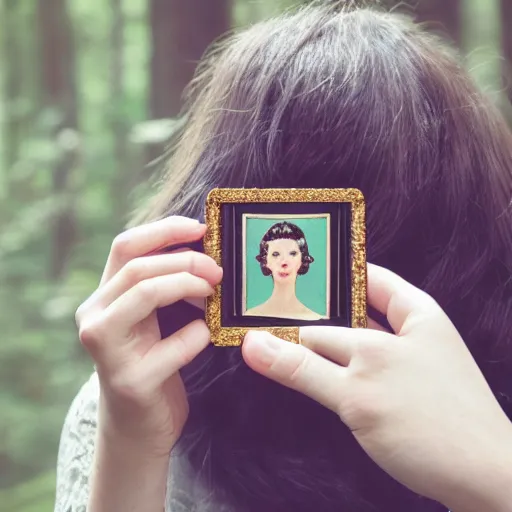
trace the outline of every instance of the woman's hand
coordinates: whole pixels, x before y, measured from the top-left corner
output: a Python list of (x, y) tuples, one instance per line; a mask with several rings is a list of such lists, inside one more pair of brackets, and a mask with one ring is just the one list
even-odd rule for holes
[(512, 465), (512, 427), (496, 400), (462, 339), (446, 315), (432, 298), (389, 271), (370, 265), (368, 299), (371, 306), (386, 315), (396, 335), (376, 330), (318, 327), (300, 329), (302, 346), (287, 343), (262, 332), (249, 332), (243, 345), (244, 359), (255, 371), (309, 396), (337, 413), (367, 453), (387, 472), (414, 491), (443, 503), (454, 511), (511, 511)]
[(191, 251), (148, 255), (166, 246), (189, 243), (201, 239), (205, 232), (205, 226), (191, 219), (172, 217), (150, 224), (134, 228), (118, 236), (114, 241), (99, 288), (93, 294), (78, 310), (76, 316), (81, 341), (95, 361), (101, 387), (99, 422), (100, 433), (105, 439), (137, 447), (146, 454), (166, 457), (180, 435), (188, 414), (187, 399), (178, 371), (209, 344), (209, 332), (204, 321), (195, 321), (168, 338), (161, 340), (156, 313), (156, 309), (186, 298), (204, 298), (213, 293), (213, 287), (221, 281), (222, 271), (213, 260), (206, 255)]

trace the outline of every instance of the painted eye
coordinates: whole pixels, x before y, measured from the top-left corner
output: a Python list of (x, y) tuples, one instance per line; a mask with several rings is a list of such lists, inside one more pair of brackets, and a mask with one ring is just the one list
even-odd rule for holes
[(298, 256), (296, 255), (298, 254), (297, 251), (293, 250), (295, 251), (291, 251), (290, 254), (292, 257)]
[(279, 256), (279, 252), (275, 251), (272, 253), (272, 255), (275, 259), (276, 258)]

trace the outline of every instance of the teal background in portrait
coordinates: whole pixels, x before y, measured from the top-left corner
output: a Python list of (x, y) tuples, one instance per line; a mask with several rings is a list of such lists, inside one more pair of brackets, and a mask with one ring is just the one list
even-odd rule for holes
[(327, 217), (311, 218), (275, 218), (271, 219), (263, 218), (249, 218), (246, 221), (246, 305), (247, 309), (260, 305), (270, 297), (273, 287), (272, 277), (263, 275), (256, 257), (259, 253), (259, 245), (262, 238), (268, 229), (276, 223), (286, 221), (296, 224), (304, 231), (310, 254), (316, 260), (311, 264), (307, 274), (298, 276), (296, 291), (298, 299), (310, 309), (323, 316), (327, 315), (327, 282), (328, 278), (327, 259), (327, 228), (328, 224)]

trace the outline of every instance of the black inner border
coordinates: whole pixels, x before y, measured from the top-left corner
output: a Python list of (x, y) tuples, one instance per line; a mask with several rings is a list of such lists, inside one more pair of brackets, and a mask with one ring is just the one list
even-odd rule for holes
[[(221, 207), (222, 266), (224, 270), (221, 305), (221, 327), (290, 327), (312, 325), (351, 326), (351, 203), (224, 203)], [(331, 277), (330, 318), (316, 321), (309, 321), (268, 317), (242, 316), (242, 277), (243, 263), (242, 230), (243, 214), (299, 215), (310, 214), (327, 214), (331, 214), (331, 259)]]

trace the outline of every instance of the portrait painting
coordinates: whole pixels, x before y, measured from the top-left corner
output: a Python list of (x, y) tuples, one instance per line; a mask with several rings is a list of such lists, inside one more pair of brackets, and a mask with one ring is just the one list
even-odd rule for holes
[(207, 198), (205, 212), (207, 230), (204, 240), (204, 249), (223, 269), (223, 278), (206, 304), (206, 321), (211, 333), (212, 343), (219, 346), (236, 346), (241, 344), (244, 336), (250, 329), (264, 329), (285, 340), (299, 343), (299, 327), (310, 325), (323, 325), (361, 327), (366, 325), (366, 280), (365, 217), (364, 198), (359, 190), (349, 189), (213, 189)]
[(243, 215), (243, 302), (243, 315), (304, 320), (329, 319), (330, 269), (330, 213), (324, 214), (296, 215), (247, 214)]

